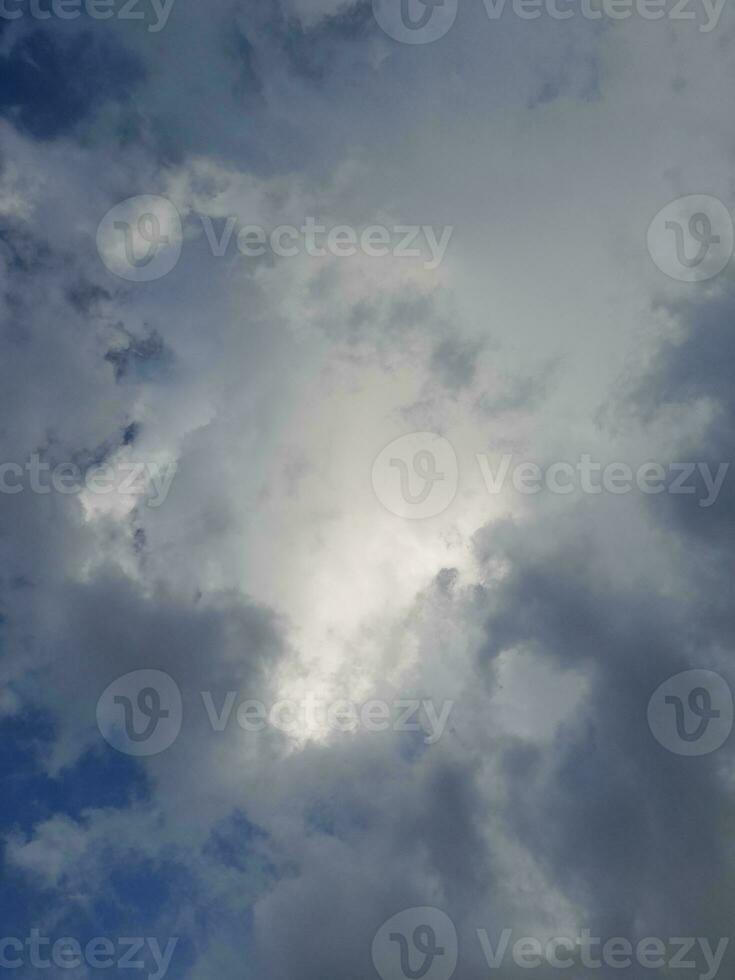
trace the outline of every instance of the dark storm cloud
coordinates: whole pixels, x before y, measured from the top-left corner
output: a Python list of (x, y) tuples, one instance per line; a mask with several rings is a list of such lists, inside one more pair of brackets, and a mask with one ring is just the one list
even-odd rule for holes
[[(174, 596), (147, 597), (111, 569), (109, 574), (101, 573), (90, 586), (72, 587), (54, 595), (44, 617), (53, 624), (54, 642), (60, 669), (46, 675), (40, 695), (50, 697), (59, 713), (66, 714), (65, 704), (74, 705), (74, 689), (80, 684), (92, 697), (86, 697), (88, 736), (99, 744), (92, 713), (97, 699), (110, 682), (127, 672), (146, 667), (167, 671), (181, 687), (188, 713), (202, 722), (201, 690), (264, 690), (266, 677), (283, 649), (277, 620), (266, 610), (228, 594), (190, 602)], [(176, 747), (171, 750), (166, 764), (175, 764)], [(68, 714), (67, 720), (73, 727), (78, 719)], [(202, 723), (197, 730), (207, 730)]]
[[(89, 514), (76, 498), (22, 494), (0, 500), (0, 695), (11, 788), (2, 852), (8, 928), (22, 935), (34, 917), (51, 917), (70, 934), (161, 930), (183, 936), (171, 976), (323, 980), (374, 976), (369, 946), (381, 922), (407, 906), (442, 905), (464, 937), (460, 978), (488, 980), (473, 928), (532, 930), (576, 919), (604, 934), (728, 935), (733, 898), (727, 749), (699, 760), (677, 758), (655, 742), (646, 725), (647, 698), (666, 676), (695, 664), (727, 671), (733, 633), (728, 567), (705, 541), (694, 559), (681, 542), (711, 522), (710, 540), (726, 540), (733, 507), (727, 491), (705, 516), (685, 498), (657, 502), (667, 524), (633, 500), (571, 502), (501, 522), (494, 506), (461, 491), (455, 509), (419, 528), (376, 511), (367, 481), (375, 443), (388, 444), (386, 421), (450, 428), (455, 415), (468, 453), (487, 445), (484, 415), (527, 414), (530, 430), (566, 432), (589, 421), (576, 403), (558, 416), (538, 411), (552, 388), (546, 337), (579, 358), (596, 389), (600, 343), (588, 333), (589, 298), (580, 301), (581, 340), (536, 280), (557, 255), (573, 273), (562, 285), (574, 305), (589, 285), (581, 251), (598, 249), (609, 214), (636, 188), (616, 171), (638, 122), (646, 80), (633, 72), (632, 98), (620, 78), (640, 63), (631, 38), (618, 66), (612, 41), (599, 70), (599, 30), (584, 23), (489, 23), (482, 3), (462, 5), (454, 31), (431, 48), (401, 46), (380, 32), (366, 1), (341, 6), (179, 0), (160, 38), (116, 23), (90, 40), (73, 28), (4, 35), (2, 125), (12, 147), (2, 170), (3, 357), (0, 361), (0, 439), (4, 458), (21, 463), (34, 451), (91, 465), (120, 452), (157, 451), (180, 464), (166, 508)], [(122, 196), (158, 192), (222, 221), (229, 208), (300, 222), (308, 208), (321, 221), (457, 222), (457, 266), (411, 278), (400, 263), (271, 261), (245, 266), (215, 259), (187, 237), (180, 265), (167, 278), (144, 285), (107, 276), (93, 246), (97, 222)], [(361, 690), (433, 692), (456, 699), (451, 724), (435, 746), (394, 732), (292, 744), (276, 730), (254, 740), (235, 725), (214, 733), (200, 695), (276, 698), (285, 679), (295, 689), (343, 684)], [(665, 345), (635, 395), (640, 416), (709, 398), (718, 410), (700, 447), (709, 460), (731, 450), (733, 344), (726, 301), (676, 310), (692, 329), (682, 345)], [(181, 688), (186, 719), (178, 740), (161, 755), (134, 762), (104, 743), (95, 719), (96, 700), (116, 677), (141, 668), (166, 670)], [(586, 694), (550, 735), (508, 733), (497, 720), (502, 659), (522, 649)], [(593, 269), (599, 309), (606, 312), (616, 270)], [(486, 322), (505, 334), (492, 349)]]
[[(307, 978), (370, 974), (370, 945), (377, 928), (399, 909), (427, 903), (428, 894), (452, 911), (460, 925), (475, 901), (483, 899), (490, 868), (482, 831), (487, 805), (478, 789), (477, 766), (452, 750), (408, 764), (394, 739), (359, 740), (352, 747), (335, 744), (330, 749), (314, 748), (304, 752), (292, 776), (295, 800), (305, 792), (316, 797), (322, 815), (294, 852), (295, 875), (285, 879), (257, 904), (255, 938), (259, 969), (274, 980), (292, 976), (295, 969)], [(325, 821), (324, 811), (333, 815)]]
[(437, 345), (432, 354), (431, 364), (432, 368), (445, 386), (451, 390), (457, 390), (471, 384), (474, 379), (476, 370), (476, 359), (481, 345), (461, 341), (457, 338), (448, 338)]
[(20, 130), (38, 139), (46, 140), (69, 134), (96, 109), (107, 101), (126, 100), (142, 78), (143, 68), (132, 55), (110, 39), (102, 39), (95, 31), (66, 36), (43, 28), (20, 37), (11, 45), (9, 53), (0, 57), (0, 113), (14, 123)]
[(298, 20), (291, 18), (285, 26), (274, 24), (272, 30), (287, 56), (290, 64), (296, 73), (314, 82), (325, 83), (332, 72), (338, 72), (345, 53), (344, 44), (366, 39), (375, 29), (371, 3), (361, 0), (345, 6), (334, 15), (324, 17), (313, 26), (305, 28)]
[(735, 298), (731, 289), (727, 288), (713, 296), (697, 302), (682, 302), (664, 307), (682, 329), (684, 337), (674, 340), (664, 340), (656, 352), (650, 371), (640, 381), (633, 399), (644, 419), (648, 419), (667, 405), (692, 403), (699, 399), (712, 398), (719, 409), (731, 415), (735, 413), (735, 388), (732, 383), (733, 366), (735, 362), (735, 332), (732, 327), (735, 316)]
[(173, 363), (173, 353), (166, 345), (162, 338), (155, 329), (149, 329), (147, 335), (140, 337), (130, 336), (128, 344), (109, 351), (105, 354), (105, 359), (114, 366), (115, 377), (118, 382), (150, 379), (155, 377), (160, 379), (167, 374)]
[[(504, 763), (510, 795), (508, 819), (569, 897), (585, 906), (594, 932), (610, 935), (691, 934), (728, 935), (735, 884), (731, 855), (721, 830), (733, 818), (726, 768), (732, 756), (726, 745), (720, 754), (692, 761), (669, 754), (651, 738), (646, 725), (646, 700), (664, 678), (693, 666), (717, 669), (732, 682), (724, 652), (732, 648), (735, 624), (732, 612), (729, 555), (735, 509), (728, 482), (714, 506), (703, 510), (690, 496), (666, 495), (655, 503), (647, 501), (647, 518), (663, 527), (672, 565), (685, 583), (685, 597), (666, 595), (657, 576), (639, 575), (622, 586), (605, 573), (597, 537), (588, 531), (604, 517), (587, 500), (556, 531), (553, 546), (540, 526), (490, 528), (477, 538), (480, 556), (508, 561), (510, 572), (491, 594), (484, 656), (491, 665), (502, 651), (524, 646), (568, 669), (582, 670), (589, 681), (588, 694), (548, 747), (519, 744), (506, 750)], [(671, 436), (676, 458), (707, 461), (714, 467), (732, 460), (735, 417), (732, 374), (735, 363), (732, 296), (726, 294), (669, 308), (684, 336), (661, 343), (646, 369), (628, 380), (617, 411), (652, 427), (675, 408), (682, 428), (692, 430), (684, 414), (710, 406), (701, 436)], [(624, 511), (603, 518), (621, 526), (630, 518)], [(632, 567), (641, 557), (630, 553)]]
[[(553, 539), (541, 525), (490, 527), (476, 538), (480, 556), (507, 563), (508, 573), (488, 595), (487, 642), (481, 656), (488, 670), (502, 652), (522, 648), (586, 678), (589, 688), (579, 706), (548, 745), (510, 744), (502, 753), (508, 800), (503, 816), (566, 896), (585, 909), (586, 922), (597, 935), (728, 935), (735, 882), (730, 850), (720, 831), (732, 810), (724, 768), (730, 753), (689, 760), (665, 751), (651, 736), (646, 720), (647, 700), (664, 678), (694, 666), (724, 668), (719, 651), (731, 642), (733, 621), (711, 623), (707, 582), (701, 593), (695, 576), (688, 601), (665, 596), (655, 578), (640, 577), (622, 584), (606, 574), (596, 536), (588, 532), (603, 516), (586, 502), (555, 527)], [(614, 538), (616, 522), (626, 523), (631, 515), (620, 512), (604, 515)], [(721, 568), (721, 587), (729, 592), (725, 568)]]
[(698, 621), (705, 611), (698, 600), (688, 604), (668, 600), (650, 587), (615, 588), (596, 568), (594, 554), (586, 549), (582, 521), (565, 529), (572, 537), (549, 551), (536, 553), (526, 532), (508, 527), (491, 536), (488, 543), (511, 564), (512, 572), (494, 593), (487, 625), (488, 643), (483, 655), (491, 661), (502, 651), (524, 644), (566, 668), (575, 666), (587, 672), (592, 686), (580, 709), (548, 749), (509, 749), (505, 764), (513, 799), (509, 817), (535, 851), (552, 864), (554, 877), (590, 908), (599, 927), (628, 930), (639, 915), (660, 928), (695, 928), (716, 866), (725, 876), (731, 871), (725, 846), (716, 833), (729, 803), (716, 755), (692, 765), (662, 749), (651, 737), (645, 720), (648, 697), (665, 677), (707, 658), (706, 625)]
[[(625, 410), (619, 403), (618, 411), (626, 414), (631, 410), (647, 425), (662, 421), (670, 411), (695, 413), (705, 407), (707, 419), (698, 425), (701, 430), (697, 435), (682, 435), (674, 438), (676, 456), (681, 460), (696, 460), (708, 465), (714, 474), (721, 465), (729, 466), (720, 493), (712, 507), (700, 508), (701, 485), (693, 495), (667, 495), (657, 513), (671, 531), (685, 533), (693, 539), (701, 539), (717, 549), (732, 549), (735, 531), (735, 387), (732, 380), (735, 375), (735, 299), (730, 288), (697, 302), (683, 302), (665, 307), (683, 334), (676, 339), (665, 339), (658, 347), (648, 369), (629, 378), (624, 392), (629, 404)], [(694, 474), (693, 485), (701, 478)]]
[(552, 388), (557, 365), (553, 363), (538, 367), (534, 374), (523, 376), (511, 375), (500, 378), (496, 390), (481, 393), (476, 402), (477, 410), (490, 417), (502, 414), (516, 412), (531, 412), (542, 404)]
[[(98, 303), (108, 297), (104, 290), (84, 275), (78, 256), (52, 246), (27, 225), (14, 218), (6, 222), (0, 241), (0, 255), (5, 270), (3, 297), (6, 307), (0, 328), (6, 349), (0, 371), (4, 381), (0, 395), (6, 421), (12, 416), (16, 424), (0, 428), (6, 459), (19, 459), (26, 453), (42, 450), (53, 444), (61, 452), (91, 451), (107, 439), (116, 440), (115, 433), (124, 419), (123, 394), (119, 405), (100, 408), (99, 395), (107, 390), (113, 371), (96, 342), (107, 335), (110, 344), (118, 330), (98, 312)], [(45, 409), (64, 398), (65, 411)]]

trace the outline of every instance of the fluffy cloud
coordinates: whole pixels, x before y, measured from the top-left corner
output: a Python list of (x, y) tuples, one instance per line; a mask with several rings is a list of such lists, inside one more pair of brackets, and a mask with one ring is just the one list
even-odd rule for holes
[[(405, 907), (439, 906), (457, 925), (464, 976), (488, 976), (477, 929), (545, 938), (556, 935), (728, 937), (733, 878), (728, 842), (732, 772), (728, 748), (693, 760), (666, 752), (646, 725), (648, 697), (672, 673), (706, 667), (730, 681), (732, 488), (728, 478), (708, 509), (693, 495), (519, 493), (510, 479), (492, 493), (477, 455), (496, 473), (504, 453), (519, 462), (699, 461), (715, 468), (732, 457), (732, 293), (727, 272), (710, 284), (666, 281), (645, 252), (647, 223), (671, 197), (704, 192), (730, 202), (729, 15), (708, 35), (688, 21), (490, 20), (482, 3), (462, 5), (452, 32), (432, 45), (400, 45), (381, 32), (369, 4), (298, 0), (257, 4), (177, 0), (161, 33), (135, 21), (12, 21), (3, 28), (0, 208), (1, 462), (21, 467), (24, 491), (0, 495), (0, 718), (7, 746), (9, 814), (2, 819), (5, 933), (24, 937), (36, 926), (60, 936), (179, 936), (172, 977), (371, 976), (370, 946), (380, 924)], [(440, 739), (429, 743), (423, 731), (250, 731), (237, 720), (242, 701), (452, 702)], [(421, 256), (243, 254), (236, 237), (244, 225), (299, 228), (311, 218), (326, 228), (452, 228), (445, 255), (430, 269)], [(164, 670), (182, 693), (182, 731), (164, 753), (124, 757), (103, 740), (95, 715), (99, 697), (122, 674)], [(182, 222), (181, 257), (165, 277), (138, 283), (113, 276), (95, 247), (98, 224), (114, 205), (139, 194), (165, 197)], [(372, 462), (406, 432), (437, 432), (457, 454), (458, 488), (443, 511), (419, 522), (399, 518), (371, 486)], [(159, 507), (143, 495), (37, 492), (29, 484), (33, 458), (47, 467), (172, 467), (173, 478)]]

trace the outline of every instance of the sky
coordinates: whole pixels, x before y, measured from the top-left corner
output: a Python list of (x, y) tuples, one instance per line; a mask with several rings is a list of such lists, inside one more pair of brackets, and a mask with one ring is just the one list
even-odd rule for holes
[(724, 980), (734, 969), (733, 636), (735, 277), (733, 264), (735, 17), (726, 0), (2, 0), (0, 17), (0, 974), (15, 978), (223, 980), (642, 980)]

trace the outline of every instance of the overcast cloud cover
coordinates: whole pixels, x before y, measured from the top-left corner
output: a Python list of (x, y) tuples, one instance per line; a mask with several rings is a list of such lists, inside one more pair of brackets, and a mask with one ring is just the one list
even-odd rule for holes
[[(409, 21), (457, 14), (449, 30), (428, 43), (405, 43), (384, 26), (400, 23), (400, 0), (181, 0), (137, 3), (143, 17), (70, 15), (7, 0), (0, 14), (0, 736), (3, 805), (0, 809), (0, 973), (16, 978), (162, 977), (189, 980), (428, 980), (732, 977), (735, 964), (735, 775), (727, 714), (735, 625), (733, 602), (735, 291), (733, 273), (735, 20), (730, 4), (646, 5), (565, 3), (499, 10), (481, 0), (407, 1)], [(581, 937), (584, 929), (603, 940), (660, 938), (666, 954), (601, 965), (514, 962), (510, 949), (519, 938)], [(386, 702), (389, 725), (266, 725), (256, 733), (237, 721), (241, 702), (303, 702)], [(386, 228), (388, 252), (295, 244), (295, 254), (237, 247), (242, 226), (300, 229), (310, 220), (326, 229)], [(164, 672), (181, 694), (181, 732), (159, 751), (135, 755), (157, 689), (106, 688), (139, 670)], [(46, 473), (138, 472), (138, 494), (32, 487), (33, 459)], [(32, 930), (51, 940), (107, 938), (115, 947), (105, 967), (68, 949), (42, 967), (31, 961)], [(671, 676), (704, 669), (714, 686), (665, 702), (658, 737), (648, 701)], [(439, 913), (418, 913), (419, 932), (373, 939), (394, 914), (439, 908), (456, 928), (459, 955)], [(596, 493), (585, 487), (576, 466), (583, 458), (624, 468)], [(132, 968), (120, 962), (120, 937), (156, 938), (164, 966), (146, 944)], [(439, 718), (421, 712), (401, 726), (396, 703), (427, 701)], [(723, 736), (689, 756), (698, 722)], [(649, 229), (662, 207), (691, 195), (707, 196), (688, 212), (686, 200)], [(487, 962), (506, 928), (514, 932), (502, 964)], [(537, 493), (516, 472), (522, 461), (539, 467)], [(163, 730), (178, 721), (164, 677)], [(396, 247), (402, 226), (417, 228), (411, 255)], [(703, 937), (677, 964), (675, 937)], [(671, 492), (676, 472), (692, 492)], [(687, 744), (673, 721), (682, 706)]]

